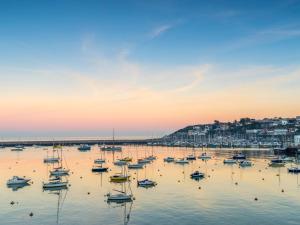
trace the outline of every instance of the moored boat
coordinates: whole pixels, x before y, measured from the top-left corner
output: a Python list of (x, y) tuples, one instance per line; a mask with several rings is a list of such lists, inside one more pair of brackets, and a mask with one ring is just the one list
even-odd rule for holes
[(197, 158), (202, 159), (211, 159), (211, 156), (209, 155), (205, 152), (203, 153)]
[(12, 178), (7, 181), (7, 185), (9, 186), (16, 185), (23, 185), (28, 184), (31, 179), (23, 177), (13, 176)]
[(300, 168), (296, 166), (294, 167), (292, 167), (288, 168), (288, 172), (293, 173), (300, 173)]
[(188, 155), (186, 158), (186, 160), (196, 160), (196, 156), (192, 155)]
[(87, 151), (91, 150), (91, 146), (87, 144), (81, 144), (78, 148), (79, 151)]
[(201, 178), (204, 178), (205, 174), (198, 171), (193, 172), (190, 176), (192, 178), (199, 178), (197, 179)]
[(235, 164), (238, 162), (236, 160), (232, 159), (224, 159), (223, 162), (225, 164)]
[(244, 161), (240, 161), (239, 164), (241, 167), (248, 167), (252, 166), (252, 162), (247, 160), (242, 160)]
[(128, 169), (142, 169), (144, 166), (144, 164), (138, 163), (134, 164), (130, 164), (128, 165)]
[(130, 177), (129, 175), (120, 174), (116, 174), (112, 176), (110, 176), (110, 181), (113, 182), (123, 182), (128, 181)]
[(173, 157), (166, 157), (165, 159), (164, 157), (164, 162), (174, 162), (175, 158)]
[(118, 161), (114, 162), (114, 165), (118, 166), (122, 166), (127, 165), (127, 161), (116, 160)]
[(285, 166), (285, 162), (281, 159), (280, 158), (276, 159), (272, 159), (269, 164), (270, 167), (284, 167)]
[(189, 162), (189, 161), (183, 158), (181, 158), (174, 161), (176, 164), (188, 164)]
[(157, 183), (148, 179), (143, 179), (145, 180), (137, 181), (137, 185), (141, 187), (152, 187), (157, 185)]
[(105, 159), (99, 158), (100, 159), (95, 159), (94, 162), (96, 164), (101, 164), (105, 163)]
[(108, 171), (108, 167), (97, 166), (93, 166), (92, 171), (93, 172), (107, 172)]
[(232, 157), (232, 158), (236, 160), (242, 159), (246, 159), (246, 156), (244, 154), (240, 153), (236, 154)]

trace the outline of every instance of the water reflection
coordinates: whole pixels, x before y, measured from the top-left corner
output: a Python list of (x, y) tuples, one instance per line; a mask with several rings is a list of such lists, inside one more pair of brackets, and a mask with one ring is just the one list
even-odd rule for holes
[[(107, 173), (92, 173), (93, 162), (100, 154), (98, 146), (93, 146), (90, 152), (80, 152), (76, 146), (63, 147), (63, 152), (67, 165), (70, 170), (69, 182), (72, 186), (64, 190), (54, 190), (42, 191), (42, 182), (49, 179), (49, 170), (53, 169), (53, 165), (42, 163), (48, 153), (40, 148), (27, 148), (20, 152), (11, 152), (8, 148), (0, 150), (0, 169), (1, 173), (0, 198), (0, 211), (1, 223), (11, 225), (23, 223), (35, 225), (39, 224), (52, 225), (56, 217), (56, 223), (63, 225), (77, 225), (84, 224), (89, 225), (104, 224), (108, 225), (127, 224), (136, 224), (141, 225), (159, 222), (164, 225), (195, 224), (201, 222), (208, 225), (218, 224), (222, 225), (231, 224), (235, 225), (244, 224), (251, 225), (255, 216), (256, 223), (267, 224), (297, 224), (300, 219), (297, 208), (300, 208), (300, 191), (298, 174), (287, 173), (287, 168), (295, 164), (287, 163), (285, 167), (269, 167), (268, 164), (273, 155), (270, 151), (242, 151), (253, 164), (249, 167), (241, 167), (237, 164), (233, 165), (223, 164), (223, 160), (232, 156), (238, 150), (197, 149), (138, 146), (123, 146), (123, 152), (113, 153), (101, 153), (106, 162), (105, 166), (109, 168)], [(134, 169), (126, 172), (130, 177), (130, 182), (120, 183), (110, 183), (110, 176), (124, 171), (124, 166), (120, 167), (113, 164), (116, 160), (126, 157), (132, 157), (134, 164), (139, 158), (156, 155), (158, 159), (138, 170)], [(6, 187), (6, 181), (16, 174), (32, 178), (33, 184), (24, 188), (19, 188), (16, 193)], [(118, 201), (114, 202), (107, 201), (107, 192), (114, 194), (126, 193), (134, 195), (131, 202)], [(192, 154), (197, 155), (197, 160), (192, 160), (187, 164), (176, 164), (172, 162), (165, 162), (164, 158), (171, 157), (176, 159), (185, 157)], [(159, 184), (153, 188), (140, 188), (136, 182), (146, 179), (152, 180)], [(195, 170), (205, 174), (203, 179), (192, 180), (190, 176)], [(198, 159), (205, 151), (212, 159)], [(134, 206), (134, 216), (130, 217), (132, 207)], [(12, 201), (19, 202), (12, 206), (8, 203)], [(31, 210), (34, 214), (32, 219), (28, 215)]]

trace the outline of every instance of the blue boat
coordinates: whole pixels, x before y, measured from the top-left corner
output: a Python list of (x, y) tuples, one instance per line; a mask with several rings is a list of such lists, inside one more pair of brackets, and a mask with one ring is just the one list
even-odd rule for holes
[(91, 146), (86, 144), (83, 144), (79, 146), (78, 149), (80, 151), (87, 151), (91, 150)]

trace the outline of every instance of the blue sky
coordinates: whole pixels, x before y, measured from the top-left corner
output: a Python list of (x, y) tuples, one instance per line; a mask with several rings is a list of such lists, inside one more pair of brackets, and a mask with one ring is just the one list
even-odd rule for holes
[[(5, 126), (6, 130), (17, 133), (26, 130), (66, 130), (74, 129), (67, 125), (86, 118), (92, 121), (95, 115), (90, 115), (88, 110), (76, 116), (61, 128), (59, 125), (49, 128), (47, 124), (48, 119), (66, 118), (69, 112), (67, 108), (61, 115), (49, 106), (57, 99), (60, 105), (76, 109), (71, 103), (76, 98), (82, 107), (89, 107), (93, 103), (86, 104), (86, 100), (94, 99), (94, 104), (104, 104), (114, 109), (119, 104), (126, 108), (130, 106), (133, 112), (128, 111), (126, 116), (137, 112), (148, 115), (140, 118), (139, 124), (124, 124), (124, 133), (143, 132), (147, 130), (168, 131), (190, 123), (212, 121), (214, 116), (226, 120), (246, 115), (258, 117), (277, 115), (283, 112), (277, 110), (286, 106), (287, 111), (284, 115), (291, 116), (300, 112), (291, 98), (298, 93), (300, 52), (300, 1), (295, 0), (283, 1), (113, 1), (0, 1), (0, 73), (2, 97), (13, 103), (7, 105), (12, 111), (25, 110), (32, 113), (23, 117), (21, 113), (15, 115), (20, 126)], [(226, 106), (218, 108), (223, 114), (214, 113), (215, 106), (204, 111), (194, 106), (195, 102), (204, 105), (203, 98), (211, 100), (208, 102), (224, 101), (234, 105), (241, 102), (247, 102), (251, 107), (242, 106), (233, 108), (237, 113), (227, 110)], [(30, 127), (30, 115), (35, 115), (37, 106), (48, 109), (39, 113), (49, 116), (33, 122), (40, 125)], [(130, 116), (124, 117), (120, 114), (111, 117), (109, 121), (134, 120)], [(252, 91), (266, 97), (264, 101), (248, 97)], [(163, 117), (155, 112), (148, 112), (164, 105), (171, 107), (162, 111)], [(98, 121), (99, 130), (105, 130), (117, 124), (109, 123), (102, 127), (103, 121)], [(83, 128), (79, 125), (75, 129), (88, 131), (98, 129), (91, 125)], [(235, 96), (238, 89), (241, 98), (231, 101), (233, 96), (223, 97), (229, 93)], [(169, 110), (182, 116), (168, 119)], [(100, 117), (110, 117), (110, 112), (103, 113), (98, 108)], [(151, 126), (147, 123), (141, 125), (142, 119), (151, 121)], [(3, 119), (10, 114), (9, 110), (1, 115)], [(146, 111), (136, 110), (148, 107), (152, 109)], [(181, 111), (177, 106), (189, 109)], [(265, 102), (271, 105), (264, 109)], [(263, 84), (270, 84), (268, 88), (264, 88)], [(212, 90), (218, 90), (216, 95)], [(273, 95), (278, 90), (278, 96)], [(161, 121), (167, 121), (163, 126)], [(244, 87), (245, 82), (250, 85)], [(37, 96), (44, 97), (37, 100)]]

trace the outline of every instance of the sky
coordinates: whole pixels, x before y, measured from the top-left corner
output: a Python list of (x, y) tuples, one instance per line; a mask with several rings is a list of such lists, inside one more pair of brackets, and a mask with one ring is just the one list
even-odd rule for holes
[(290, 117), (300, 115), (300, 0), (270, 1), (247, 1), (153, 0), (149, 1), (135, 0), (80, 1), (74, 0), (46, 1), (38, 1), (1, 0), (0, 5), (0, 136), (95, 136), (111, 135), (112, 129), (120, 136), (159, 136), (171, 132), (188, 125), (211, 122), (215, 120), (230, 121), (243, 117), (260, 118), (277, 116)]

